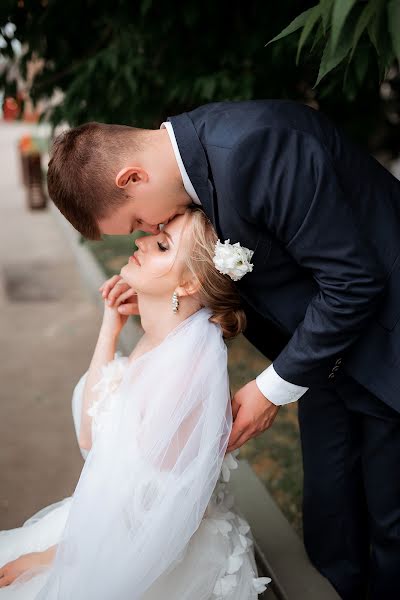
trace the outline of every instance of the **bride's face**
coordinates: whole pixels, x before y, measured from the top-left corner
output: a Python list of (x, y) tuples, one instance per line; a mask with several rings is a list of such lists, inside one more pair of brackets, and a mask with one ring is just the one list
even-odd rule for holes
[(123, 278), (136, 292), (159, 296), (172, 294), (181, 283), (186, 269), (185, 258), (187, 247), (188, 221), (190, 217), (188, 213), (176, 217), (170, 222), (156, 235), (143, 236), (136, 239), (137, 250), (129, 259), (128, 263), (121, 268), (120, 274)]

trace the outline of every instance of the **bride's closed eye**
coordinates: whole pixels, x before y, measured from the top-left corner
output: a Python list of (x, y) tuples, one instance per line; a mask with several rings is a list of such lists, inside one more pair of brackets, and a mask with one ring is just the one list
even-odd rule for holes
[(164, 246), (161, 242), (157, 242), (158, 246), (160, 250), (160, 251), (164, 252), (168, 250), (168, 247)]

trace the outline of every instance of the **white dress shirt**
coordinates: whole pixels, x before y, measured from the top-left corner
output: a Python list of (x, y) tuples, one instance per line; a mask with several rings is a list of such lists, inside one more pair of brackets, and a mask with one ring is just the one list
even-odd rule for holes
[[(288, 382), (280, 376), (275, 370), (273, 364), (270, 364), (265, 370), (256, 377), (256, 383), (262, 394), (271, 402), (276, 405), (282, 405), (296, 401), (310, 388)], [(181, 157), (174, 133), (172, 124), (168, 121), (162, 123), (160, 128), (166, 128), (170, 139), (179, 170), (181, 174), (184, 188), (195, 204), (201, 205), (200, 200), (190, 180)]]

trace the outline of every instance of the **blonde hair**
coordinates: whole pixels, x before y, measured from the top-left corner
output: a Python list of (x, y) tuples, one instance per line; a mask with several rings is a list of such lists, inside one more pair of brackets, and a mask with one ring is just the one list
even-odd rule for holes
[(221, 326), (224, 338), (233, 338), (244, 330), (246, 326), (246, 317), (241, 305), (239, 294), (232, 280), (226, 275), (221, 274), (216, 268), (213, 262), (215, 244), (218, 238), (212, 224), (208, 219), (204, 212), (199, 209), (190, 207), (190, 225), (191, 231), (189, 248), (187, 253), (186, 264), (189, 271), (196, 276), (201, 285), (197, 294), (202, 305), (210, 309), (213, 314), (210, 320)]

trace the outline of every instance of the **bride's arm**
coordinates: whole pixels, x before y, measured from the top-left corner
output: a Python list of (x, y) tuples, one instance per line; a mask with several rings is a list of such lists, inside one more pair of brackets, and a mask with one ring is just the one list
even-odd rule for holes
[(114, 330), (106, 323), (103, 322), (100, 330), (99, 335), (91, 362), (88, 371), (83, 392), (82, 405), (82, 410), (79, 435), (79, 444), (81, 448), (89, 450), (92, 444), (91, 425), (92, 417), (86, 413), (96, 398), (96, 393), (92, 389), (102, 376), (102, 367), (104, 366), (114, 358), (118, 337)]
[(101, 368), (114, 358), (118, 338), (118, 334), (108, 321), (103, 321), (95, 349), (88, 371), (83, 392), (82, 407), (79, 436), (79, 446), (84, 449), (89, 450), (92, 444), (91, 425), (92, 417), (86, 413), (96, 398), (96, 392), (92, 391), (93, 386), (99, 381), (102, 375)]
[(46, 565), (50, 564), (53, 560), (55, 556), (57, 548), (57, 544), (54, 545), (39, 553), (40, 555), (40, 560), (41, 564)]

